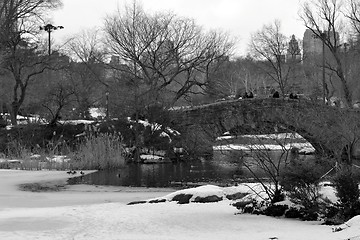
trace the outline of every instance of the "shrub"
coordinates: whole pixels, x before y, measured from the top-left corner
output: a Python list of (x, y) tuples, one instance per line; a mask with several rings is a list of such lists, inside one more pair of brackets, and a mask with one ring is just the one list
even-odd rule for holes
[(284, 215), (286, 210), (288, 209), (288, 206), (284, 205), (280, 205), (272, 204), (274, 205), (270, 205), (264, 212), (265, 215), (270, 216), (279, 217)]
[(0, 150), (6, 154), (6, 155), (13, 154), (12, 149), (12, 143), (15, 142), (25, 148), (32, 151), (35, 154), (37, 150), (41, 149), (49, 153), (56, 154), (64, 154), (63, 150), (67, 151), (71, 148), (72, 149), (77, 142), (74, 141), (76, 135), (84, 131), (84, 125), (82, 124), (75, 125), (67, 124), (55, 126), (51, 126), (38, 124), (29, 124), (27, 125), (21, 125), (15, 126), (10, 130), (0, 130)]
[(317, 212), (312, 210), (312, 209), (309, 210), (302, 207), (303, 208), (297, 208), (291, 207), (290, 209), (285, 212), (285, 217), (288, 218), (298, 218), (305, 221), (314, 221), (318, 220), (318, 214)]
[(188, 129), (180, 129), (181, 134), (181, 139), (179, 139), (179, 145), (186, 149), (186, 157), (190, 160), (196, 160), (201, 158), (205, 158), (205, 159), (212, 156), (213, 152), (212, 145), (213, 144), (210, 139), (209, 141), (209, 136), (201, 129), (197, 127), (194, 126), (190, 127), (186, 128)]
[(297, 208), (290, 207), (290, 209), (285, 212), (285, 217), (288, 218), (302, 218), (303, 214), (302, 216), (301, 209), (297, 209)]
[(110, 134), (99, 134), (99, 135), (86, 138), (85, 142), (81, 143), (77, 151), (74, 152), (70, 158), (72, 159), (71, 163), (73, 169), (96, 169), (100, 170), (105, 169), (115, 169), (122, 168), (125, 164), (124, 154), (124, 150), (122, 145), (121, 140), (118, 136)]
[(360, 192), (359, 189), (358, 185), (358, 181), (352, 170), (347, 169), (343, 169), (345, 170), (340, 170), (335, 176), (333, 179), (333, 182), (337, 191), (336, 195), (339, 199), (340, 204), (345, 205), (352, 204), (359, 201)]
[(359, 184), (358, 175), (349, 167), (345, 167), (342, 169), (334, 176), (333, 181), (336, 190), (336, 194), (339, 200), (335, 206), (337, 207), (339, 211), (335, 217), (344, 221), (346, 221), (351, 218), (355, 216), (360, 214), (360, 199), (359, 201), (360, 192), (358, 184)]
[(317, 211), (316, 211), (313, 209), (302, 209), (304, 210), (300, 213), (302, 213), (302, 217), (299, 218), (305, 221), (314, 221), (318, 220), (319, 215), (318, 215)]
[[(287, 146), (289, 140), (280, 136), (277, 134), (273, 134), (271, 138), (265, 140), (258, 136), (253, 140), (248, 143), (247, 147), (251, 152), (251, 158), (247, 158), (243, 163), (244, 167), (248, 170), (255, 179), (258, 182), (263, 186), (264, 192), (267, 196), (271, 204), (283, 201), (285, 196), (284, 193), (284, 189), (281, 183), (281, 177), (282, 173), (287, 167), (291, 159), (291, 155), (290, 150)], [(269, 151), (267, 145), (269, 141), (273, 144), (277, 144), (281, 150), (277, 151)], [(260, 177), (262, 175), (265, 177)]]
[(313, 215), (318, 212), (320, 208), (319, 201), (321, 196), (319, 192), (320, 188), (319, 186), (320, 178), (322, 174), (319, 167), (313, 161), (309, 161), (297, 159), (291, 162), (288, 167), (284, 172), (282, 176), (282, 184), (292, 202), (302, 205), (304, 207), (303, 211), (305, 215), (309, 216)]

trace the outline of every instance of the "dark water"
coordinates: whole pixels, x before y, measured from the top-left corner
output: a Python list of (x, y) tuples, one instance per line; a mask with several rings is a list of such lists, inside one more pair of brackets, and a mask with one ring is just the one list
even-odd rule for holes
[[(181, 185), (186, 183), (189, 184), (201, 182), (223, 184), (230, 183), (244, 179), (252, 178), (251, 173), (241, 164), (238, 156), (235, 151), (227, 152), (214, 151), (214, 155), (212, 160), (208, 160), (165, 164), (129, 164), (123, 169), (108, 171), (100, 171), (80, 177), (75, 178), (68, 180), (69, 184), (81, 184), (108, 185), (121, 186), (144, 187), (172, 187)], [(261, 175), (259, 171), (254, 168)]]

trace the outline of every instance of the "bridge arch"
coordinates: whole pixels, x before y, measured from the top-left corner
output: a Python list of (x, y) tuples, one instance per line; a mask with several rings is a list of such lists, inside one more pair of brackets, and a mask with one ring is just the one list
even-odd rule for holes
[(350, 155), (360, 157), (360, 118), (360, 114), (356, 111), (327, 106), (323, 104), (302, 99), (300, 100), (289, 100), (268, 98), (260, 99), (255, 98), (253, 99), (247, 99), (231, 100), (204, 105), (173, 111), (171, 114), (173, 124), (182, 128), (191, 127), (196, 127), (204, 129), (213, 141), (227, 131), (236, 127), (249, 127), (256, 128), (261, 127), (265, 123), (280, 124), (290, 130), (296, 132), (310, 142), (319, 154), (329, 156), (329, 155), (336, 156), (340, 154), (342, 150), (351, 144), (352, 148)]

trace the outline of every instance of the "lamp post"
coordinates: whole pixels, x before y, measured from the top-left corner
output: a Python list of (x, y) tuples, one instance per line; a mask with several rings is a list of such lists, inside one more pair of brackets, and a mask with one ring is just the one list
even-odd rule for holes
[(108, 121), (109, 117), (109, 91), (107, 88), (106, 93), (106, 118)]
[(52, 24), (48, 24), (44, 26), (40, 26), (40, 30), (44, 30), (44, 31), (48, 32), (48, 55), (52, 54), (51, 53), (51, 32), (59, 29), (63, 29), (65, 27), (61, 26), (53, 26)]
[(325, 94), (326, 96), (325, 87), (325, 37), (327, 36), (325, 31), (323, 32), (321, 32), (320, 35), (322, 42), (322, 80), (323, 90), (323, 94), (322, 99), (324, 104), (326, 103), (325, 100)]
[(347, 48), (349, 45), (349, 44), (345, 42), (343, 45), (344, 47), (344, 75), (346, 81), (347, 79)]

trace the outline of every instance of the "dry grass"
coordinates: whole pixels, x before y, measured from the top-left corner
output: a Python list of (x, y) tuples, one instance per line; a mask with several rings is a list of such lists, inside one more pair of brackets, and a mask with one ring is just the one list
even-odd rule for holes
[(53, 147), (46, 149), (30, 149), (15, 141), (8, 146), (8, 155), (5, 159), (12, 159), (0, 164), (0, 168), (9, 168), (25, 170), (40, 170), (44, 169), (55, 170), (82, 169), (115, 169), (122, 168), (125, 164), (125, 160), (123, 156), (124, 151), (120, 137), (109, 134), (99, 134), (101, 135), (87, 137), (85, 140), (79, 143), (77, 150), (71, 151), (67, 148), (62, 146), (63, 150), (59, 152), (59, 146)]
[(92, 136), (88, 137), (84, 143), (80, 145), (78, 150), (72, 154), (71, 158), (74, 169), (95, 169), (99, 170), (104, 169), (116, 169), (121, 168), (125, 165), (124, 150), (121, 140), (118, 136), (109, 134), (101, 134), (97, 136)]

